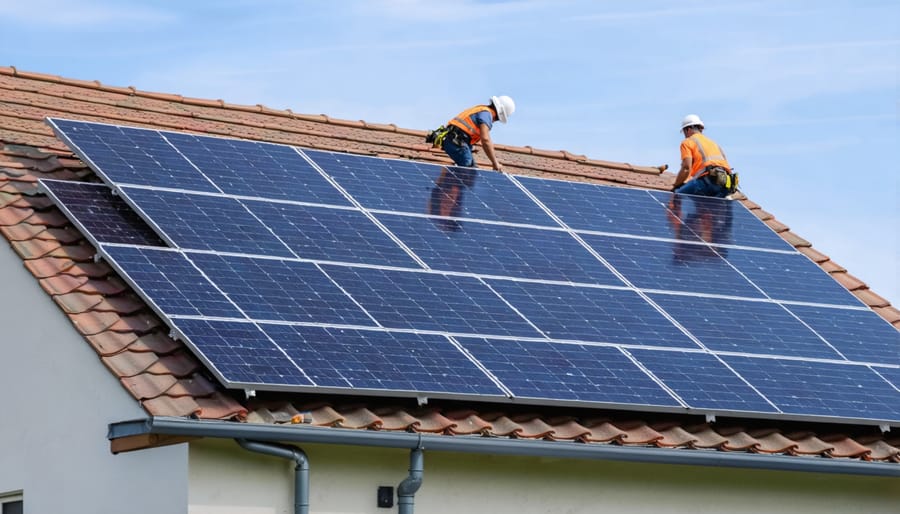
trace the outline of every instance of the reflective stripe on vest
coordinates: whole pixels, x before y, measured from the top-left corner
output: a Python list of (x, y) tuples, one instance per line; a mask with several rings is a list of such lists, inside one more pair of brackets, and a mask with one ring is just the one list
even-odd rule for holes
[(449, 125), (455, 126), (461, 130), (469, 136), (471, 144), (476, 144), (480, 141), (481, 137), (479, 128), (472, 123), (472, 116), (482, 111), (488, 111), (492, 110), (487, 106), (483, 105), (479, 105), (464, 111), (448, 122)]
[[(712, 165), (716, 165), (724, 167), (730, 171), (730, 167), (724, 154), (719, 145), (701, 134), (697, 133), (690, 136), (690, 139), (694, 140), (701, 157), (701, 161), (697, 167), (696, 163), (692, 165), (693, 169), (691, 173), (692, 177), (699, 172)], [(710, 154), (708, 156), (703, 145), (709, 145)]]

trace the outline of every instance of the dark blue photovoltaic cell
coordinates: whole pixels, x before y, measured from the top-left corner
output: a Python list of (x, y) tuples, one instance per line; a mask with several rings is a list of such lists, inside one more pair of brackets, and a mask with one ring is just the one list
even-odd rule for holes
[(778, 412), (776, 409), (714, 356), (702, 353), (690, 352), (629, 349), (630, 353), (692, 408), (718, 410), (761, 412)]
[(507, 177), (493, 171), (437, 165), (406, 161), (342, 154), (303, 149), (305, 153), (366, 208), (412, 213), (474, 218), (498, 221), (557, 226), (551, 218)]
[(434, 269), (492, 275), (610, 285), (624, 285), (608, 268), (566, 232), (533, 228), (514, 227), (465, 221), (455, 224), (450, 230), (442, 219), (381, 214), (376, 217), (427, 264)]
[(349, 206), (350, 202), (292, 147), (267, 143), (163, 132), (166, 139), (173, 145), (225, 193), (266, 198)]
[(759, 290), (738, 273), (719, 255), (727, 249), (714, 249), (708, 245), (591, 235), (584, 234), (583, 239), (613, 267), (638, 288), (690, 292), (759, 298), (763, 297)]
[(501, 280), (489, 280), (488, 284), (550, 338), (559, 339), (671, 347), (700, 348), (656, 310), (632, 291), (555, 285), (538, 283)]
[(52, 119), (62, 133), (62, 138), (74, 145), (73, 149), (87, 162), (91, 163), (94, 170), (110, 184), (133, 184), (211, 192), (215, 192), (216, 188), (165, 140), (159, 132), (151, 130), (66, 120)]
[(900, 332), (885, 320), (870, 310), (855, 310), (807, 306), (787, 305), (786, 308), (792, 312), (825, 339), (849, 360), (886, 364), (900, 365)]
[(103, 245), (102, 250), (136, 287), (166, 315), (195, 315), (242, 318), (244, 317), (234, 305), (225, 297), (179, 252), (168, 250)]
[(443, 275), (434, 273), (344, 267), (325, 265), (324, 270), (382, 325), (389, 328), (405, 328), (462, 333), (539, 337), (538, 333), (485, 285), (475, 278)]
[(865, 366), (830, 363), (725, 356), (725, 361), (785, 413), (859, 419), (900, 420), (900, 392)]
[(187, 253), (188, 257), (252, 319), (274, 321), (308, 322), (374, 326), (373, 321), (336, 286), (313, 263), (195, 253)]
[(895, 389), (900, 390), (900, 368), (874, 367), (872, 369), (876, 371), (885, 379), (893, 385)]
[(472, 394), (500, 396), (504, 394), (493, 381), (444, 336), (381, 331), (367, 331), (322, 327), (271, 325), (260, 326), (307, 374), (317, 386), (362, 389), (435, 393)]
[(121, 192), (137, 207), (142, 215), (153, 222), (166, 237), (179, 247), (189, 249), (242, 253), (283, 257), (293, 257), (292, 252), (238, 201), (232, 198), (123, 187)]
[(269, 202), (243, 201), (245, 205), (290, 248), (300, 257), (306, 259), (407, 267), (421, 267), (396, 242), (360, 211)]
[(616, 348), (568, 344), (460, 337), (458, 341), (479, 361), (493, 373), (516, 397), (527, 398), (665, 406), (678, 406), (677, 401), (644, 373), (631, 361)]
[(98, 243), (114, 243), (150, 246), (165, 246), (164, 242), (152, 230), (121, 198), (113, 194), (107, 185), (66, 181), (41, 179), (40, 183), (50, 194), (55, 203), (61, 207), (67, 215)]
[(861, 302), (846, 289), (806, 256), (798, 253), (786, 254), (745, 250), (732, 250), (729, 254), (728, 260), (733, 265), (751, 281), (759, 287), (772, 299), (841, 305), (862, 306)]
[(779, 250), (795, 250), (792, 246), (753, 214), (739, 202), (716, 198), (691, 195), (675, 195), (666, 192), (653, 191), (649, 193), (669, 207), (672, 213), (679, 217), (693, 232), (705, 242), (720, 244), (731, 244), (750, 247)]
[(516, 178), (567, 225), (574, 229), (666, 238), (679, 238), (687, 240), (697, 240), (696, 236), (684, 227), (678, 219), (670, 215), (665, 205), (643, 190), (602, 186), (590, 184), (523, 177)]
[(651, 294), (650, 297), (710, 350), (770, 355), (778, 355), (830, 359), (844, 359), (835, 350), (782, 307), (775, 303), (659, 294)]
[(188, 344), (194, 347), (211, 365), (224, 381), (239, 384), (256, 384), (292, 386), (308, 386), (312, 384), (302, 371), (256, 326), (250, 323), (175, 318), (173, 321), (176, 327), (187, 339)]

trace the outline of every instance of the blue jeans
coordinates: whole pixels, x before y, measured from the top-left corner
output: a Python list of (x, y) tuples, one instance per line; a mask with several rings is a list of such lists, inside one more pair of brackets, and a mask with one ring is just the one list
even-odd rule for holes
[(683, 194), (698, 195), (723, 198), (729, 194), (727, 189), (714, 183), (707, 175), (699, 178), (690, 180), (673, 192)]
[(474, 159), (472, 153), (472, 149), (469, 144), (457, 145), (448, 137), (443, 141), (442, 148), (445, 152), (454, 162), (457, 166), (468, 167), (474, 167), (475, 165)]

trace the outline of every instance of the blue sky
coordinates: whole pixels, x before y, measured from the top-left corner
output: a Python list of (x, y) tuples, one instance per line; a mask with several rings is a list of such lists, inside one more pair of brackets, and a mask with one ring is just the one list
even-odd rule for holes
[(744, 193), (895, 305), (900, 303), (900, 4), (896, 0), (699, 2), (567, 0), (499, 1), (352, 0), (344, 1), (218, 1), (1, 0), (0, 64), (27, 70), (142, 89), (354, 119), (420, 129), (434, 128), (462, 109), (499, 93), (515, 97), (518, 110), (507, 125), (497, 125), (492, 136), (497, 143), (569, 151), (598, 159), (677, 168), (680, 120), (686, 113), (699, 113), (741, 176)]

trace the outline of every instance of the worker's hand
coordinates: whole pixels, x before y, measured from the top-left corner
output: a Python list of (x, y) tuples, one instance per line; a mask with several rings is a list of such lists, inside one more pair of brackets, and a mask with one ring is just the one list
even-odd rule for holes
[(677, 184), (672, 186), (671, 191), (674, 192), (684, 184)]
[(493, 166), (493, 168), (494, 170), (500, 173), (503, 173), (502, 165), (499, 163), (498, 163)]

